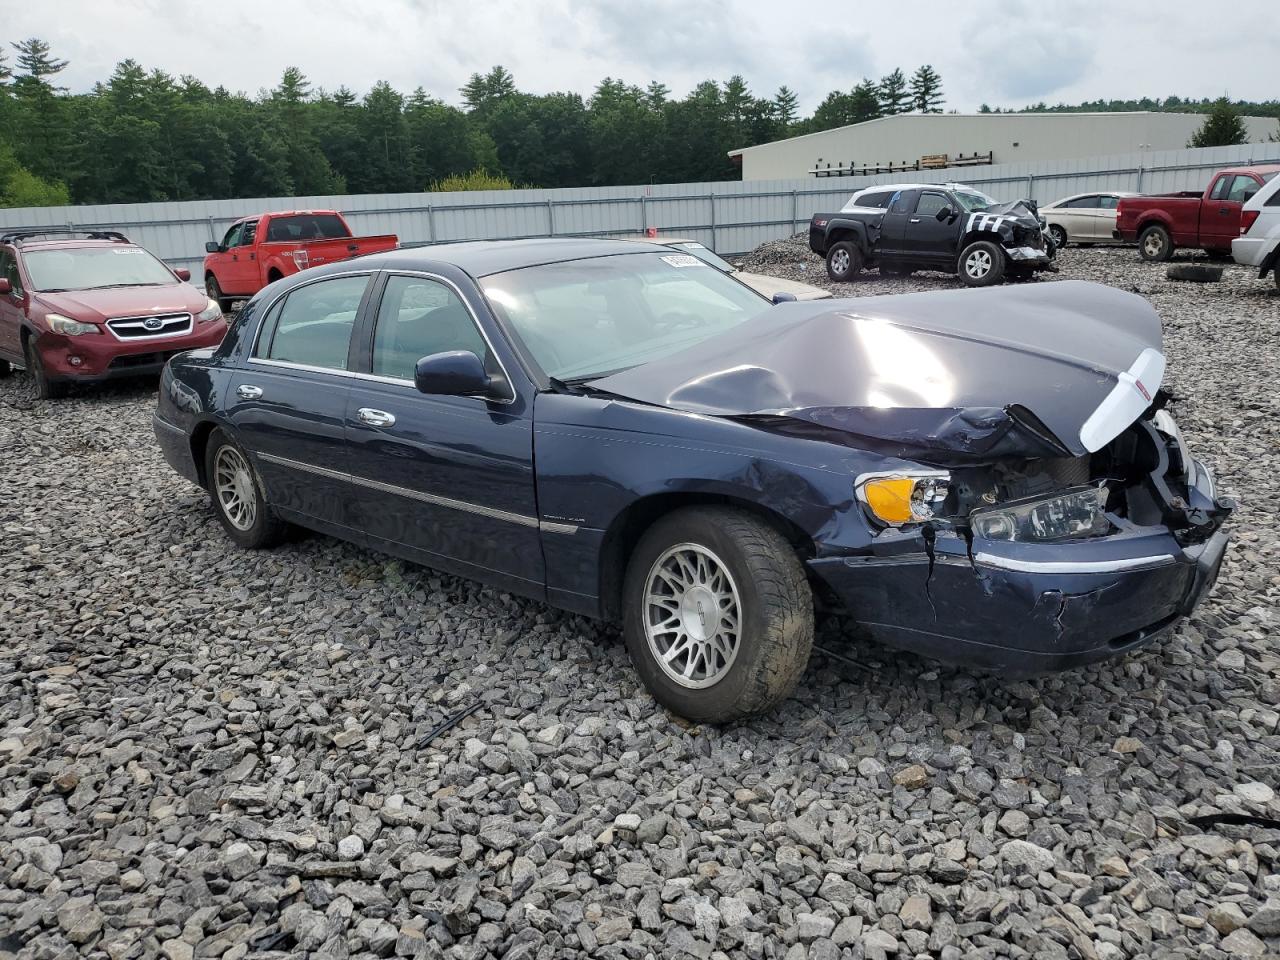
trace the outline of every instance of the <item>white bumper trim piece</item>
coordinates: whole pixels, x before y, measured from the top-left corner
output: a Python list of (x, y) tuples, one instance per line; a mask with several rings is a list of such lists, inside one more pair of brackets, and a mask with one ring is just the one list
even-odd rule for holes
[(1080, 440), (1086, 451), (1093, 452), (1102, 448), (1138, 418), (1150, 404), (1161, 384), (1165, 368), (1165, 358), (1161, 352), (1153, 348), (1147, 348), (1141, 352), (1129, 369), (1118, 375), (1116, 384), (1107, 396), (1081, 427)]

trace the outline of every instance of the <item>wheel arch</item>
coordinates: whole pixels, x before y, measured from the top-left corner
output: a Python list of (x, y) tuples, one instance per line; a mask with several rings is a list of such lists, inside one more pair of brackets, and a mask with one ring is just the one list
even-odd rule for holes
[(621, 594), (628, 560), (643, 534), (656, 522), (675, 511), (692, 506), (721, 506), (739, 509), (756, 517), (778, 530), (796, 551), (802, 561), (814, 555), (813, 539), (793, 521), (767, 506), (747, 496), (730, 493), (691, 490), (686, 491), (655, 493), (634, 500), (614, 517), (603, 536), (599, 553), (599, 604), (602, 615), (609, 620), (620, 619), (622, 611)]

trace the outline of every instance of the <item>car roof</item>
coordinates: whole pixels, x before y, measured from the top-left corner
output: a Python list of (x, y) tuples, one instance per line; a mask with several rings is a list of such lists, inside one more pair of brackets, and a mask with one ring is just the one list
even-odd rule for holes
[(664, 243), (650, 241), (578, 238), (543, 238), (539, 239), (462, 241), (408, 247), (373, 255), (368, 264), (378, 269), (411, 268), (429, 262), (450, 263), (476, 278), (532, 266), (610, 256), (670, 251)]

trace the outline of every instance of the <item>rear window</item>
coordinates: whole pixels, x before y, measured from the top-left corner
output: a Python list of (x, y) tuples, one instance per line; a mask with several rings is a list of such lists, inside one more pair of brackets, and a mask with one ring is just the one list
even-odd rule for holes
[(344, 238), (351, 235), (341, 219), (336, 214), (307, 214), (293, 216), (272, 218), (269, 224), (266, 240), (270, 242), (302, 242), (314, 240)]

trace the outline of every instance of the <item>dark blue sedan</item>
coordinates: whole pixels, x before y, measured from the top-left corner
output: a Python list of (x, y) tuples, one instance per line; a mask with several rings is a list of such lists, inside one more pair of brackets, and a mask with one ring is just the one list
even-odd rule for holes
[(844, 611), (883, 641), (942, 659), (1022, 674), (1094, 661), (1147, 643), (1187, 614), (1212, 585), (1224, 553), (1231, 502), (1217, 497), (1211, 472), (1188, 454), (1160, 387), (1164, 369), (1159, 319), (1144, 299), (1093, 284), (1061, 283), (852, 300), (774, 304), (695, 257), (644, 243), (568, 239), (451, 244), (398, 251), (305, 271), (265, 288), (246, 305), (220, 347), (175, 356), (163, 375), (154, 429), (173, 469), (207, 489), (228, 535), (249, 549), (274, 545), (293, 523), (592, 616), (622, 620), (628, 649), (643, 680), (661, 703), (692, 719), (722, 721), (770, 709), (793, 690), (811, 651), (815, 608)]

